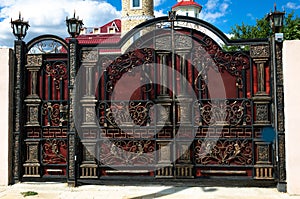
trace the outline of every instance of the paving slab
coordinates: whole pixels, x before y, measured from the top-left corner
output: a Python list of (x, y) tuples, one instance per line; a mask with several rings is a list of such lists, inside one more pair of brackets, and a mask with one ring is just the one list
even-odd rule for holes
[[(165, 199), (230, 199), (240, 198), (247, 199), (300, 199), (300, 196), (292, 196), (286, 193), (281, 193), (276, 190), (276, 188), (234, 187), (199, 187), (177, 186), (166, 186), (152, 185), (143, 186), (139, 185), (135, 186), (120, 186), (92, 185), (84, 185), (77, 187), (68, 187), (66, 183), (19, 183), (14, 185), (5, 187), (0, 187), (0, 199), (34, 199), (38, 198), (43, 199), (114, 199), (152, 199), (154, 198)], [(37, 195), (24, 197), (21, 192), (33, 191), (38, 193)]]

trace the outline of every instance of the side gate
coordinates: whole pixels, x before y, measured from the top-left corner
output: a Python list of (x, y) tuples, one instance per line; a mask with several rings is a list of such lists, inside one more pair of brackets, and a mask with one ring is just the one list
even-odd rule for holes
[[(24, 68), (25, 72), (19, 86), (24, 88), (22, 101), (15, 101), (16, 113), (15, 121), (20, 125), (19, 131), (15, 131), (14, 175), (16, 179), (24, 180), (49, 179), (67, 180), (71, 183), (81, 182), (96, 183), (105, 179), (135, 178), (159, 180), (164, 179), (174, 180), (185, 179), (204, 182), (208, 179), (239, 179), (264, 185), (285, 183), (285, 166), (281, 43), (267, 40), (230, 40), (221, 32), (211, 25), (201, 20), (180, 16), (175, 17), (170, 15), (145, 22), (126, 34), (118, 44), (83, 45), (78, 43), (76, 39), (70, 39), (69, 44), (56, 37), (40, 37), (28, 44)], [(110, 49), (121, 49), (121, 54), (109, 54)]]
[(67, 47), (67, 43), (60, 38), (52, 35), (45, 35), (35, 38), (26, 45), (19, 42), (17, 46), (25, 55), (21, 61), (18, 60), (19, 56), (17, 51), (17, 63), (22, 63), (24, 67), (16, 73), (20, 78), (16, 81), (16, 85), (20, 88), (14, 92), (21, 91), (19, 96), (15, 96), (15, 113), (18, 118), (15, 119), (15, 127), (20, 132), (15, 132), (14, 149), (14, 179), (29, 180), (42, 178), (51, 180), (52, 177), (63, 180), (67, 178), (68, 150), (68, 118), (69, 96), (68, 86), (69, 78), (69, 74)]

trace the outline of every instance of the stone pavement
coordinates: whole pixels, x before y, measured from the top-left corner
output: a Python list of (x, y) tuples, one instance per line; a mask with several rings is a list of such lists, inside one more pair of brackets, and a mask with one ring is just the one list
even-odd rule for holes
[[(212, 199), (236, 199), (234, 198), (243, 199), (300, 199), (300, 196), (291, 196), (286, 193), (280, 193), (274, 188), (261, 188), (247, 187), (243, 188), (225, 187), (205, 187), (163, 186), (156, 185), (146, 186), (115, 186), (93, 185), (84, 185), (77, 187), (68, 187), (66, 183), (20, 183), (6, 187), (0, 187), (0, 198), (3, 199), (22, 199), (20, 198), (33, 199), (39, 198), (46, 199), (120, 199), (150, 199), (154, 198), (167, 199)], [(26, 192), (29, 191), (33, 191), (38, 193), (39, 195), (23, 197), (22, 192)]]

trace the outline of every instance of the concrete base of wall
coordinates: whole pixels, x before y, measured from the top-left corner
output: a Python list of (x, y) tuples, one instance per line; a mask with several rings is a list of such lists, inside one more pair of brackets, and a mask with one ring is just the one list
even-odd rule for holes
[(290, 194), (295, 194), (300, 195), (300, 173), (299, 169), (300, 163), (300, 152), (299, 154), (300, 147), (299, 142), (300, 144), (300, 105), (299, 101), (300, 97), (300, 88), (299, 90), (300, 82), (300, 59), (299, 55), (300, 49), (300, 41), (285, 41), (283, 48), (283, 62), (284, 84), (285, 115), (285, 121), (286, 143), (286, 159), (287, 181), (287, 192)]
[(9, 117), (10, 119), (9, 110), (9, 105), (11, 102), (10, 96), (11, 96), (9, 89), (9, 79), (10, 69), (12, 69), (13, 63), (13, 53), (12, 49), (4, 48), (0, 48), (0, 94), (1, 92), (0, 103), (1, 110), (0, 119), (0, 125), (1, 129), (0, 134), (0, 175), (1, 173), (0, 181), (0, 185), (7, 185), (11, 183), (12, 178), (11, 171), (12, 173), (11, 158), (12, 158), (9, 152), (12, 137), (11, 128), (9, 128)]

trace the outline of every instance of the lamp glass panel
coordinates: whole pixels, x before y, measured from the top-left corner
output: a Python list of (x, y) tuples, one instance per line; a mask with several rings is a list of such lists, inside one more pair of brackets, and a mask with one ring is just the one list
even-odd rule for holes
[(282, 26), (282, 16), (280, 15), (274, 15), (274, 24), (277, 28), (278, 27)]
[(18, 24), (17, 27), (17, 31), (15, 32), (19, 35), (22, 34), (22, 25)]
[(71, 23), (70, 33), (71, 32), (72, 33), (76, 33), (76, 27), (77, 27), (76, 23)]

